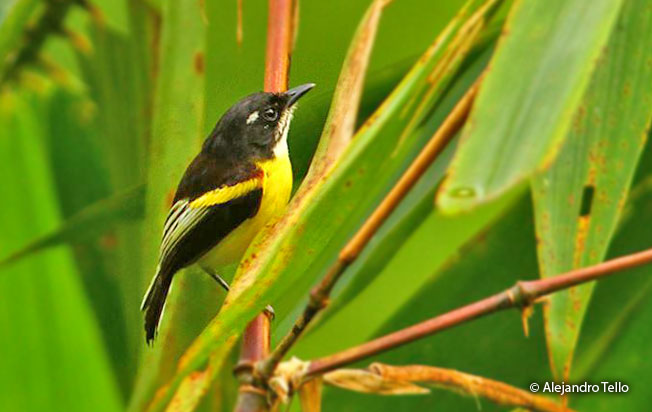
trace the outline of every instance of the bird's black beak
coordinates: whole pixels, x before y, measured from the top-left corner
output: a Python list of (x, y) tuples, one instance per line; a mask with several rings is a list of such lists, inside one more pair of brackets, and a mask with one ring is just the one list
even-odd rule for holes
[(292, 88), (285, 92), (285, 95), (288, 96), (287, 107), (294, 105), (298, 100), (300, 98), (313, 88), (316, 85), (313, 83), (308, 83)]

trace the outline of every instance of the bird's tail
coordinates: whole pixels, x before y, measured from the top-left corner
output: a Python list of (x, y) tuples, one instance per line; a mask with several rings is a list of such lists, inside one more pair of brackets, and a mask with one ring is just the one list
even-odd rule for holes
[(172, 275), (163, 271), (159, 267), (145, 295), (141, 305), (141, 310), (145, 312), (145, 322), (146, 340), (149, 345), (154, 340), (158, 327), (163, 316), (166, 300), (171, 285)]

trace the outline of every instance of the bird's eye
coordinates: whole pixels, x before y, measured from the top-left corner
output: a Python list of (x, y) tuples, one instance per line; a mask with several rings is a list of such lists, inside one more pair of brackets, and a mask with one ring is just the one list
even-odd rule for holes
[(278, 117), (278, 111), (275, 109), (270, 107), (270, 108), (265, 109), (263, 112), (263, 117), (268, 121), (276, 121)]

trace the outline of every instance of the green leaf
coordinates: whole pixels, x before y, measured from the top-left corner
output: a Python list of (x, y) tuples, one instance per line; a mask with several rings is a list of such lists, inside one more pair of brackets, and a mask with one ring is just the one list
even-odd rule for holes
[(115, 226), (118, 222), (142, 217), (144, 208), (145, 188), (143, 184), (92, 204), (69, 217), (55, 228), (46, 234), (32, 239), (24, 246), (0, 260), (0, 267), (15, 263), (25, 258), (49, 248), (67, 243), (74, 243), (103, 234), (107, 229)]
[[(412, 298), (422, 286), (432, 280), (432, 274), (440, 271), (451, 257), (456, 255), (463, 244), (503, 214), (514, 199), (510, 196), (500, 201), (484, 205), (472, 214), (452, 217), (437, 212), (431, 213), (419, 228), (404, 241), (396, 254), (371, 283), (367, 285), (352, 301), (348, 302), (326, 323), (299, 344), (295, 349), (301, 358), (310, 358), (331, 353), (365, 341), (373, 336), (378, 327), (407, 302), (411, 302)], [(446, 234), (445, 241), (442, 241), (442, 234)], [(337, 339), (327, 338), (338, 335)]]
[[(501, 215), (512, 200), (505, 200), (480, 209), (475, 213), (454, 217), (444, 215), (433, 209), (432, 198), (450, 158), (451, 147), (448, 154), (437, 161), (383, 226), (361, 255), (347, 271), (341, 283), (351, 282), (340, 297), (336, 292), (333, 304), (313, 332), (297, 345), (296, 352), (303, 358), (317, 356), (358, 343), (366, 339), (401, 307), (440, 269), (442, 265), (458, 252), (458, 248)], [(452, 87), (426, 123), (430, 126), (422, 132), (424, 137), (432, 135), (431, 128), (436, 128), (482, 71), (487, 61), (488, 54), (476, 60)], [(443, 232), (447, 234), (446, 242), (438, 241)], [(335, 333), (339, 339), (326, 339)], [(387, 291), (391, 291), (391, 299), (386, 299)]]
[[(0, 403), (4, 409), (24, 412), (57, 409), (69, 411), (118, 411), (122, 409), (118, 388), (109, 363), (93, 313), (87, 301), (69, 250), (60, 248), (2, 270), (0, 278), (0, 349), (3, 354), (3, 365), (0, 369)], [(4, 236), (0, 237), (0, 250), (3, 254), (15, 247), (14, 242), (22, 242), (57, 225), (59, 221), (54, 186), (49, 174), (47, 157), (43, 150), (43, 132), (39, 118), (33, 109), (41, 104), (33, 98), (29, 103), (21, 96), (5, 93), (0, 102), (0, 174), (13, 177), (3, 183), (3, 192), (15, 207), (5, 208), (0, 218)]]
[[(378, 336), (393, 332), (494, 294), (513, 285), (518, 280), (526, 280), (535, 276), (537, 265), (531, 204), (528, 196), (522, 196), (484, 230), (475, 233), (454, 253), (448, 256), (440, 270), (432, 270), (407, 301), (403, 298), (400, 306), (372, 331), (372, 336)], [(548, 368), (539, 307), (529, 321), (531, 334), (527, 339), (524, 335), (520, 315), (517, 310), (502, 312), (460, 325), (433, 336), (424, 338), (355, 364), (359, 367), (365, 367), (374, 361), (395, 365), (424, 364), (450, 368), (491, 378), (525, 389), (534, 381), (548, 380)], [(446, 390), (432, 389), (432, 394), (423, 396), (384, 397), (363, 395), (332, 389), (324, 391), (324, 410), (342, 410), (405, 411), (410, 410), (473, 411), (494, 412), (508, 410), (484, 399), (464, 397)], [(380, 306), (393, 303), (397, 291), (410, 286), (411, 275), (406, 266), (396, 266), (395, 284), (374, 295), (379, 303), (375, 310), (384, 311)], [(431, 229), (429, 241), (411, 247), (422, 253), (417, 260), (421, 261), (440, 243), (446, 243), (451, 232), (443, 228)], [(336, 335), (338, 340), (364, 321), (366, 312), (349, 318), (355, 325)]]
[[(647, 391), (641, 389), (636, 382), (649, 382), (652, 377), (652, 362), (648, 354), (651, 331), (647, 326), (652, 320), (652, 306), (648, 304), (652, 298), (652, 268), (648, 265), (628, 270), (620, 276), (608, 278), (596, 283), (577, 348), (573, 379), (598, 383), (605, 381), (619, 381), (629, 385), (629, 392), (624, 394), (604, 393), (596, 393), (591, 396), (578, 396), (571, 399), (571, 404), (579, 410), (602, 411), (644, 409), (649, 402)], [(618, 229), (609, 252), (609, 257), (616, 257), (650, 248), (649, 228), (640, 222), (646, 222), (652, 219), (652, 194), (648, 186), (640, 185), (634, 188), (628, 202), (629, 212)], [(650, 163), (641, 164), (641, 171), (645, 171), (649, 178)], [(634, 200), (634, 191), (638, 192)]]
[[(154, 80), (151, 60), (156, 54), (155, 30), (152, 26), (152, 18), (147, 7), (140, 2), (130, 2), (129, 13), (129, 33), (117, 32), (107, 25), (100, 24), (87, 13), (81, 15), (71, 14), (67, 20), (66, 24), (76, 23), (76, 30), (87, 35), (92, 45), (91, 54), (77, 53), (81, 75), (87, 86), (88, 95), (96, 105), (91, 117), (94, 135), (100, 148), (112, 191), (117, 195), (145, 181), (148, 159), (147, 145), (150, 138), (152, 106), (152, 84)], [(114, 248), (103, 255), (110, 263), (110, 274), (118, 286), (125, 316), (126, 346), (131, 349), (123, 358), (120, 366), (127, 369), (130, 378), (123, 383), (129, 389), (136, 374), (140, 344), (142, 340), (142, 314), (136, 309), (141, 301), (144, 286), (149, 280), (149, 271), (145, 272), (142, 262), (143, 242), (143, 227), (140, 221), (125, 220), (112, 231), (114, 238)]]
[[(162, 14), (163, 24), (160, 42), (160, 68), (157, 79), (152, 135), (149, 148), (149, 165), (147, 182), (145, 231), (142, 270), (146, 278), (136, 287), (141, 297), (156, 267), (162, 227), (168, 212), (175, 188), (185, 169), (197, 152), (204, 135), (203, 119), (204, 73), (202, 65), (206, 32), (206, 27), (199, 2), (191, 0), (180, 1), (169, 0), (164, 3)], [(210, 300), (216, 301), (218, 292), (212, 284), (210, 288), (200, 283), (204, 279), (197, 276), (186, 276), (183, 272), (178, 277), (168, 299), (166, 315), (162, 320), (160, 332), (154, 347), (145, 349), (141, 370), (129, 406), (130, 410), (142, 410), (153, 394), (156, 385), (168, 378), (180, 353), (202, 327), (208, 313), (215, 310), (204, 303)], [(141, 326), (138, 330), (143, 347), (145, 342)], [(133, 302), (132, 310), (136, 309), (138, 302)]]
[(443, 187), (438, 196), (438, 204), (445, 212), (454, 212), (471, 208), (495, 198), (529, 177), (537, 170), (550, 164), (563, 140), (589, 79), (600, 50), (605, 44), (620, 7), (621, 0), (534, 0), (515, 2), (489, 70), (476, 99), (475, 106), (463, 131), (461, 143)]
[(126, 0), (86, 0), (91, 4), (96, 7), (101, 11), (101, 20), (102, 24), (106, 24), (107, 28), (121, 34), (126, 34), (130, 32), (129, 17), (129, 2)]
[(1, 8), (7, 7), (7, 10), (0, 10), (0, 63), (4, 64), (8, 56), (12, 50), (17, 50), (22, 43), (22, 37), (26, 26), (40, 2), (37, 0), (18, 0)]
[(92, 122), (93, 104), (86, 99), (55, 89), (46, 100), (45, 109), (41, 111), (44, 134), (42, 145), (46, 151), (50, 174), (55, 185), (56, 197), (64, 220), (50, 231), (38, 237), (0, 263), (0, 267), (9, 263), (15, 264), (45, 250), (63, 244), (71, 245), (76, 266), (94, 315), (97, 319), (107, 351), (124, 396), (128, 396), (135, 367), (127, 361), (133, 352), (126, 338), (128, 327), (125, 321), (125, 309), (120, 291), (120, 279), (115, 273), (115, 249), (119, 246), (115, 239), (115, 231), (108, 231), (119, 223), (133, 222), (139, 213), (142, 217), (144, 206), (144, 187), (128, 191), (118, 196), (108, 197), (107, 176), (102, 153), (98, 148), (97, 129)]
[[(553, 166), (533, 180), (533, 189), (539, 245), (539, 255), (542, 277), (548, 277), (576, 268), (595, 264), (603, 260), (624, 204), (630, 184), (647, 136), (647, 128), (652, 117), (652, 65), (652, 11), (645, 0), (626, 0), (619, 21), (601, 58), (593, 78), (566, 139), (566, 143)], [(550, 304), (546, 306), (546, 333), (553, 375), (558, 379), (568, 380), (574, 351), (593, 286), (588, 284), (557, 293), (550, 298)]]

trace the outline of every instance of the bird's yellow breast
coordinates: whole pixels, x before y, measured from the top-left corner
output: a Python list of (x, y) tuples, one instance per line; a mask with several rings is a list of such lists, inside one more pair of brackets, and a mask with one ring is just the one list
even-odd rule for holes
[(229, 234), (223, 240), (199, 260), (202, 266), (207, 266), (214, 270), (218, 270), (223, 267), (238, 262), (257, 233), (268, 223), (283, 212), (289, 200), (292, 189), (292, 173), (290, 160), (287, 153), (272, 160), (260, 162), (256, 165), (264, 172), (262, 189), (263, 193), (259, 209), (255, 216), (246, 220)]

